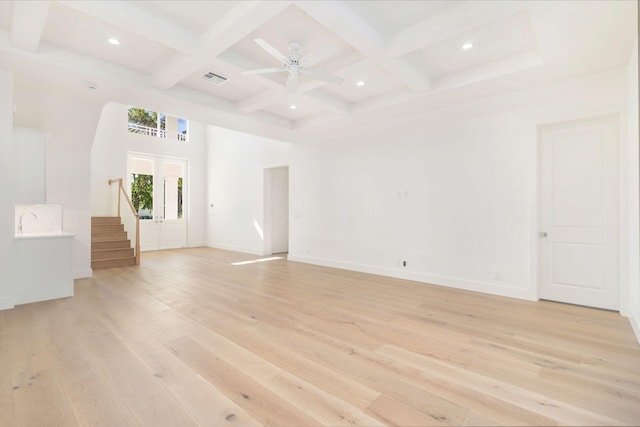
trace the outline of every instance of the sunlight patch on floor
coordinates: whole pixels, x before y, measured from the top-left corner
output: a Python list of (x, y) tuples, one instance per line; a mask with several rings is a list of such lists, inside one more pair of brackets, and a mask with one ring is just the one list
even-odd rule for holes
[(271, 261), (275, 260), (284, 259), (284, 257), (270, 257), (268, 258), (264, 258), (246, 261), (231, 263), (231, 265), (235, 265), (235, 266), (251, 264), (255, 263)]

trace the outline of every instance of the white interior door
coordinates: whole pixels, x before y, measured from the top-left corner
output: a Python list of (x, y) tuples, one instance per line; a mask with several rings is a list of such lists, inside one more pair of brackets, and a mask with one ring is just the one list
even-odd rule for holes
[(615, 310), (619, 309), (618, 216), (618, 118), (603, 118), (561, 124), (541, 128), (539, 136), (540, 160), (539, 276), (540, 298), (576, 304)]
[(289, 230), (289, 194), (288, 190), (289, 186), (288, 167), (273, 168), (272, 178), (272, 253), (279, 253), (288, 252)]
[(187, 167), (187, 161), (141, 154), (129, 154), (129, 189), (133, 204), (138, 210), (140, 217), (140, 238), (142, 251), (177, 248), (186, 247), (187, 223), (186, 201), (187, 187), (186, 177)]

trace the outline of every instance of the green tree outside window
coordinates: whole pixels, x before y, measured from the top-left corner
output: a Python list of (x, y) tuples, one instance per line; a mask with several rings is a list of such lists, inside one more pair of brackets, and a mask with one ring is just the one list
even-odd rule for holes
[(140, 215), (140, 219), (151, 219), (153, 214), (152, 212), (153, 204), (153, 175), (137, 174), (132, 174), (131, 193), (131, 199), (136, 211)]
[(129, 107), (128, 112), (128, 117), (129, 123), (132, 123), (152, 128), (157, 128), (158, 122), (158, 116), (156, 112), (150, 111), (143, 108), (133, 107)]

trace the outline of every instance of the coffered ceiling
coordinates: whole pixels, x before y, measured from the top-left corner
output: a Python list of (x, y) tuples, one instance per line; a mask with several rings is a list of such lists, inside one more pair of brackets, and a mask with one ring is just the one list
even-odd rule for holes
[[(15, 72), (18, 83), (23, 78), (79, 96), (92, 97), (98, 102), (115, 101), (164, 111), (188, 118), (286, 140), (301, 140), (318, 131), (348, 126), (362, 126), (381, 117), (397, 117), (505, 91), (528, 87), (549, 81), (626, 65), (637, 34), (636, 1), (185, 1), (70, 1), (0, 1), (0, 69)], [(242, 75), (241, 71), (283, 66), (253, 41), (261, 38), (286, 55), (288, 41), (299, 41), (306, 67), (340, 76), (342, 83), (333, 84), (301, 77), (299, 87), (293, 95), (286, 90), (286, 73)], [(209, 71), (229, 79), (219, 86), (200, 77)], [(88, 83), (96, 84), (97, 90), (88, 91)], [(118, 39), (119, 45), (109, 44), (108, 38)], [(469, 49), (461, 48), (466, 42), (474, 46)]]

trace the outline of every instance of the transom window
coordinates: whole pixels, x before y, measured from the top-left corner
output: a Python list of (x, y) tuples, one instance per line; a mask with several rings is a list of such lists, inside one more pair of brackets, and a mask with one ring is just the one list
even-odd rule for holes
[(188, 142), (188, 130), (189, 124), (187, 119), (173, 116), (164, 113), (160, 113), (142, 108), (131, 106), (128, 109), (128, 132), (143, 135)]

